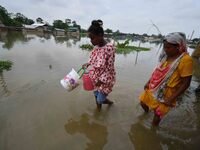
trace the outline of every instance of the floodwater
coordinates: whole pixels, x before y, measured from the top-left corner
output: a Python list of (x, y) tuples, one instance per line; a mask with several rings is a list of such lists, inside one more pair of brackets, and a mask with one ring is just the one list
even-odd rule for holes
[[(150, 75), (157, 61), (160, 50), (160, 45), (151, 43), (140, 43), (144, 47), (151, 47), (151, 51), (134, 52), (125, 55), (121, 54), (116, 54), (116, 63), (117, 81), (109, 98), (114, 101), (114, 105), (110, 107), (103, 106), (101, 113), (96, 110), (96, 106), (92, 92), (84, 91), (81, 84), (71, 92), (67, 92), (60, 84), (60, 80), (73, 68), (77, 71), (83, 63), (87, 62), (90, 52), (79, 49), (79, 45), (89, 43), (89, 39), (77, 37), (70, 38), (66, 37), (56, 37), (49, 35), (25, 35), (21, 33), (0, 33), (0, 60), (10, 60), (14, 63), (10, 71), (3, 71), (0, 75), (0, 150), (89, 150), (143, 150), (148, 149), (160, 150), (199, 149), (200, 145), (200, 95), (193, 92), (200, 82), (199, 75), (200, 70), (198, 66), (200, 66), (199, 62), (195, 59), (195, 71), (190, 88), (185, 93), (175, 109), (172, 109), (162, 121), (159, 128), (156, 129), (151, 127), (153, 113), (145, 114), (139, 105), (138, 97)], [(138, 46), (139, 41), (133, 41), (132, 44)], [(189, 49), (190, 54), (193, 50)]]

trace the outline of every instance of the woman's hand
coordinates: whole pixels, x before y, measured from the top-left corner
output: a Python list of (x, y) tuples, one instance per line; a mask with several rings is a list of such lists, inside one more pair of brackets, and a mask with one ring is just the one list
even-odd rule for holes
[(146, 88), (147, 90), (149, 86), (149, 82), (150, 82), (149, 80), (144, 86), (144, 91)]
[(173, 107), (173, 105), (170, 99), (164, 99), (164, 101), (162, 103), (166, 105), (166, 106)]
[(90, 64), (88, 63), (86, 63), (82, 65), (82, 68), (87, 69)]
[(99, 80), (95, 83), (95, 86), (99, 87), (100, 86), (104, 83), (103, 82)]

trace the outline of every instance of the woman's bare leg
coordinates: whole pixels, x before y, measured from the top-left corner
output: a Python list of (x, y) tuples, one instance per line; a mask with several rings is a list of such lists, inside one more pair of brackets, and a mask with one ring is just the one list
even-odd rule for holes
[(110, 99), (105, 98), (107, 99), (102, 103), (105, 104), (111, 105), (115, 102), (108, 100)]
[(140, 102), (140, 104), (144, 111), (147, 113), (149, 112), (149, 107), (145, 104), (142, 102)]
[(159, 124), (161, 120), (160, 116), (159, 116), (155, 114), (154, 115), (154, 116), (152, 124), (154, 126), (159, 126)]

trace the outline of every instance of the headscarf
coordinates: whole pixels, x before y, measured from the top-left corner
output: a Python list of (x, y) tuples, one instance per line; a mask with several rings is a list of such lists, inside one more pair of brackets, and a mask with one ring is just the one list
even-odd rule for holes
[[(179, 50), (181, 54), (185, 52), (187, 52), (186, 37), (184, 33), (180, 32), (175, 32), (171, 33), (166, 36), (165, 37), (163, 41), (166, 41), (172, 44), (178, 44), (179, 46)], [(166, 58), (166, 54), (164, 50), (165, 49), (163, 49), (159, 57), (159, 63), (165, 56)]]

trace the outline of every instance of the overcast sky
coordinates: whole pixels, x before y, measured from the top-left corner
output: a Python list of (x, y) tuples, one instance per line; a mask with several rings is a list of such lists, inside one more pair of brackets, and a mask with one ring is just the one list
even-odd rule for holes
[(83, 28), (87, 29), (93, 19), (102, 19), (104, 23), (104, 29), (109, 28), (114, 31), (119, 30), (126, 33), (136, 33), (141, 34), (145, 33), (150, 34), (158, 34), (158, 31), (152, 25), (151, 20), (156, 25), (157, 25), (163, 35), (165, 35), (168, 33), (176, 31), (185, 32), (187, 37), (191, 36), (193, 30), (195, 31), (193, 37), (200, 37), (200, 0), (0, 0), (0, 5), (6, 8), (8, 12), (18, 13), (18, 12), (35, 21), (36, 18), (40, 17), (44, 20), (52, 24), (53, 20), (59, 19), (64, 21), (67, 18), (74, 20)]

